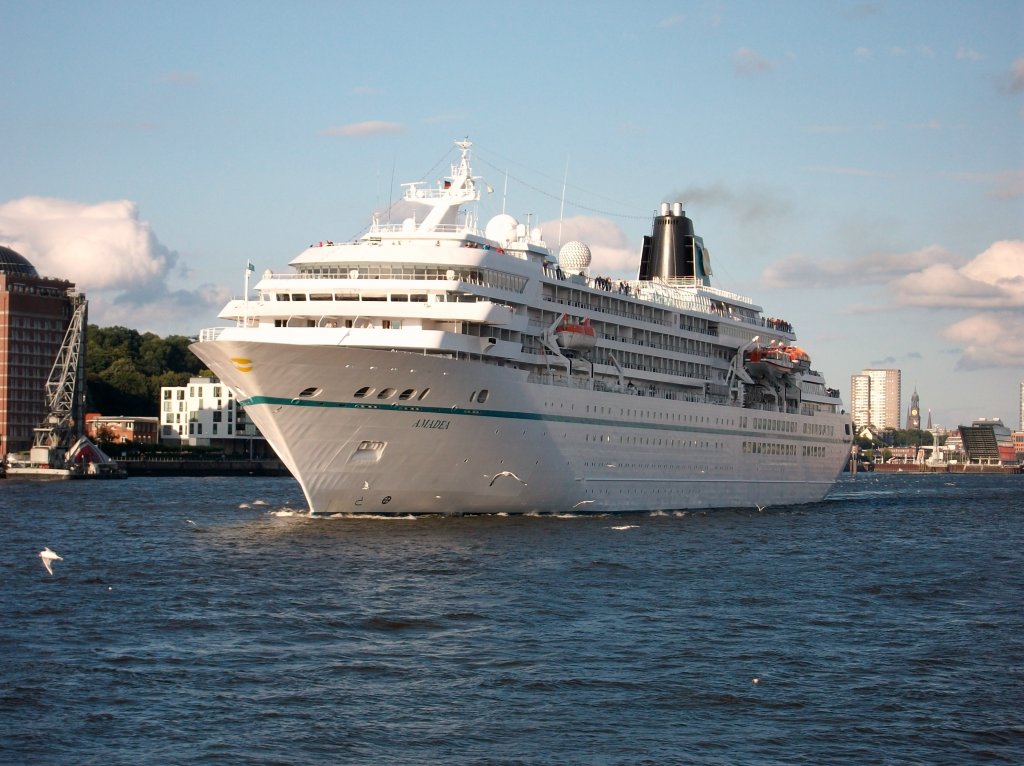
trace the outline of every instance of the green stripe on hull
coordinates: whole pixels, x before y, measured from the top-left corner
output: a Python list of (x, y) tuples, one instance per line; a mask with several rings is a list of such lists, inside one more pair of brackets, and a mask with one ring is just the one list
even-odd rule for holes
[(416, 405), (388, 404), (325, 401), (265, 396), (253, 396), (239, 401), (239, 405), (246, 407), (261, 405), (307, 407), (335, 409), (370, 410), (393, 412), (494, 418), (562, 423), (618, 428), (635, 428), (685, 433), (785, 440), (803, 443), (819, 443), (830, 444), (843, 443), (842, 439), (828, 437), (734, 429), (704, 428), (693, 426), (616, 420), (604, 418), (597, 418), (457, 407), (432, 407)]

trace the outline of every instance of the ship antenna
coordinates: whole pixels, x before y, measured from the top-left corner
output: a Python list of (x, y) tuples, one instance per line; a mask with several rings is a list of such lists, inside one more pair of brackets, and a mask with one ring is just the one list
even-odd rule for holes
[(393, 199), (396, 158), (393, 156), (393, 164), (391, 177), (391, 181), (389, 187), (389, 199), (387, 224), (391, 225), (391, 216), (393, 201)]
[(503, 215), (506, 210), (507, 193), (508, 179), (508, 172), (506, 168), (505, 175), (502, 202), (502, 209), (501, 211)]
[(560, 205), (559, 229), (557, 241), (559, 247), (561, 246), (562, 228), (562, 223), (564, 216), (564, 210), (569, 162), (569, 156), (567, 155), (566, 163), (565, 167)]

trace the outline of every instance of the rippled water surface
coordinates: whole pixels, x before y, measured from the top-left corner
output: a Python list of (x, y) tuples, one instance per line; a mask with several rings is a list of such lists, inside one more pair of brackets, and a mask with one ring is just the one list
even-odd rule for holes
[[(1024, 477), (862, 475), (840, 482), (829, 501), (810, 506), (660, 515), (382, 519), (309, 519), (298, 487), (291, 479), (137, 479), (40, 485), (0, 481), (0, 762), (15, 764), (1020, 764), (1024, 754)], [(50, 577), (36, 555), (45, 545), (62, 555)]]

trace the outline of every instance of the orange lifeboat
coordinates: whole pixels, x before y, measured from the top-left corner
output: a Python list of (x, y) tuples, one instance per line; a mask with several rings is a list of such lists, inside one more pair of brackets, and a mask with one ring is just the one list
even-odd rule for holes
[(756, 377), (776, 377), (791, 373), (795, 368), (785, 346), (758, 346), (745, 353), (744, 362), (748, 371)]
[(564, 313), (562, 319), (555, 332), (559, 348), (571, 350), (582, 350), (594, 348), (596, 344), (596, 333), (588, 318), (581, 320), (572, 320)]
[(810, 369), (810, 357), (803, 349), (797, 346), (785, 346), (785, 350), (790, 360), (793, 364), (794, 371), (802, 372)]

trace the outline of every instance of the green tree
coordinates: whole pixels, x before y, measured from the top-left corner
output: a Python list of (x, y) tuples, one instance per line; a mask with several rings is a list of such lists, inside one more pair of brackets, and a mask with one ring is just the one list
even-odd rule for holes
[(135, 330), (119, 326), (106, 328), (91, 325), (87, 327), (86, 344), (86, 360), (87, 408), (91, 411), (123, 415), (152, 415), (159, 412), (159, 391), (162, 386), (183, 386), (190, 377), (201, 374), (204, 370), (203, 365), (188, 348), (191, 340), (185, 336), (173, 335), (164, 338), (149, 332), (142, 334)]

